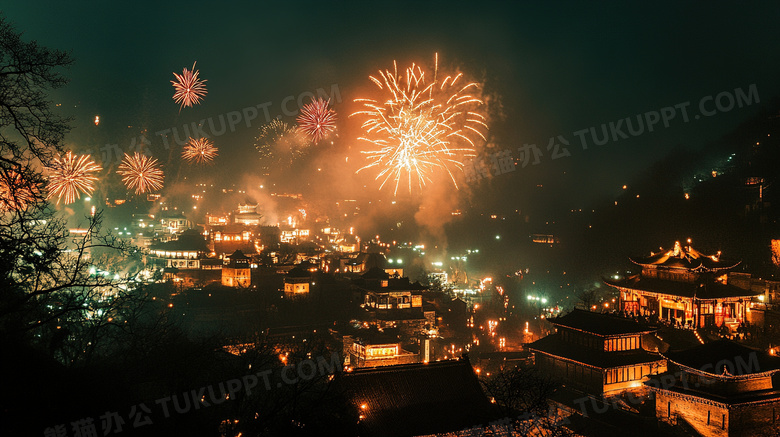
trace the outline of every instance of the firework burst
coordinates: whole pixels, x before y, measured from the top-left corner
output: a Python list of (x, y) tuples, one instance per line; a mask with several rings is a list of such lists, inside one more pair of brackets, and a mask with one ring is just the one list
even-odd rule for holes
[(211, 163), (218, 154), (218, 149), (214, 146), (212, 141), (207, 138), (200, 138), (198, 139), (190, 138), (188, 142), (182, 150), (182, 158), (190, 163), (203, 164)]
[(55, 158), (52, 164), (48, 169), (50, 174), (48, 186), (49, 190), (46, 199), (57, 198), (57, 203), (64, 199), (64, 204), (71, 204), (83, 194), (90, 196), (94, 189), (93, 183), (98, 179), (92, 174), (103, 169), (93, 161), (89, 155), (75, 155), (69, 150), (64, 157), (59, 157)]
[(135, 152), (132, 158), (129, 154), (125, 154), (122, 162), (118, 168), (117, 173), (122, 176), (122, 179), (128, 190), (135, 190), (136, 194), (141, 194), (159, 190), (163, 187), (164, 175), (158, 164), (156, 159), (147, 156), (139, 153)]
[(375, 179), (381, 181), (380, 189), (390, 182), (395, 183), (394, 195), (403, 181), (408, 184), (410, 193), (415, 182), (420, 188), (432, 180), (433, 173), (444, 171), (458, 188), (452, 169), (463, 169), (463, 159), (475, 155), (477, 139), (485, 141), (486, 117), (477, 111), (485, 105), (477, 95), (479, 86), (475, 82), (465, 83), (462, 73), (440, 79), (438, 72), (438, 55), (436, 55), (433, 77), (427, 76), (422, 67), (414, 64), (399, 75), (395, 61), (393, 70), (380, 70), (378, 76), (369, 77), (387, 96), (381, 99), (355, 99), (365, 108), (353, 114), (366, 117), (362, 124), (364, 135), (358, 139), (367, 142), (370, 148), (361, 152), (367, 156), (369, 163), (357, 172), (376, 167), (379, 171)]
[(260, 155), (261, 164), (266, 171), (275, 168), (285, 168), (291, 166), (299, 157), (303, 156), (306, 148), (309, 144), (307, 137), (297, 126), (291, 126), (281, 120), (275, 119), (260, 128), (260, 132), (255, 142), (255, 147)]
[(312, 101), (304, 106), (301, 110), (297, 120), (298, 125), (302, 132), (306, 134), (311, 140), (315, 144), (328, 135), (336, 130), (336, 115), (335, 111), (329, 108), (329, 102), (319, 98), (315, 101), (312, 97)]
[(176, 79), (175, 81), (171, 81), (175, 90), (173, 97), (174, 101), (180, 104), (180, 111), (185, 106), (190, 107), (194, 104), (198, 104), (203, 97), (207, 94), (205, 83), (208, 80), (203, 80), (199, 79), (199, 71), (195, 69), (195, 62), (191, 70), (184, 68), (182, 74), (173, 73)]

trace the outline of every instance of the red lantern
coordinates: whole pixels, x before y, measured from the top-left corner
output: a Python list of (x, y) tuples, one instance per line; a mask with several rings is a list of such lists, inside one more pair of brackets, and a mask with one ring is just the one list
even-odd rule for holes
[(717, 327), (721, 327), (724, 321), (724, 309), (721, 303), (718, 303), (715, 309), (715, 323)]

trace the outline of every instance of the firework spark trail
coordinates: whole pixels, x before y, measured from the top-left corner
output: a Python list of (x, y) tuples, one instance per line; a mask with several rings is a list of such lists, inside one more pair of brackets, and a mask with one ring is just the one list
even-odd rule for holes
[(261, 164), (265, 170), (269, 170), (274, 167), (283, 168), (289, 167), (297, 159), (303, 155), (306, 147), (310, 144), (307, 138), (296, 125), (291, 126), (281, 120), (275, 119), (260, 128), (260, 132), (255, 141), (255, 147), (258, 151), (260, 155)]
[(310, 137), (314, 144), (316, 144), (325, 137), (336, 130), (336, 115), (335, 111), (329, 108), (330, 100), (326, 101), (320, 98), (315, 101), (312, 97), (312, 101), (304, 106), (296, 120), (301, 130)]
[(457, 183), (452, 169), (463, 169), (463, 158), (476, 155), (475, 138), (486, 140), (483, 130), (487, 130), (486, 117), (475, 111), (484, 104), (481, 99), (471, 93), (478, 90), (478, 84), (473, 82), (461, 85), (463, 75), (447, 76), (439, 83), (438, 76), (438, 58), (437, 54), (432, 82), (426, 82), (426, 74), (421, 66), (413, 64), (400, 76), (395, 61), (393, 70), (379, 70), (379, 77), (369, 76), (379, 89), (390, 94), (385, 100), (355, 99), (365, 107), (350, 116), (363, 115), (367, 117), (362, 124), (365, 134), (358, 139), (369, 143), (372, 149), (362, 151), (370, 162), (357, 172), (376, 167), (380, 170), (375, 180), (381, 180), (380, 189), (392, 180), (395, 184), (394, 195), (405, 178), (410, 191), (414, 182), (421, 188), (432, 180), (432, 175), (439, 170), (445, 170), (457, 189)]
[(92, 173), (102, 170), (102, 167), (96, 164), (89, 155), (75, 155), (69, 150), (64, 157), (58, 157), (54, 159), (52, 166), (48, 169), (50, 173), (48, 186), (49, 190), (46, 199), (57, 198), (57, 203), (64, 199), (64, 204), (70, 204), (80, 197), (82, 192), (89, 197), (94, 189), (93, 183), (98, 179)]
[(207, 138), (200, 138), (198, 139), (190, 138), (188, 142), (182, 150), (182, 158), (190, 163), (203, 164), (211, 163), (215, 159), (218, 154), (218, 149), (214, 146), (212, 141)]
[(159, 190), (163, 187), (164, 175), (158, 164), (156, 159), (147, 156), (136, 152), (132, 157), (126, 153), (121, 164), (118, 167), (117, 173), (123, 176), (123, 182), (129, 190), (135, 190), (136, 194), (141, 194)]
[(185, 106), (190, 107), (194, 104), (199, 104), (201, 99), (207, 94), (205, 83), (208, 80), (203, 80), (199, 79), (199, 71), (195, 69), (195, 62), (191, 70), (184, 68), (182, 74), (173, 73), (176, 79), (175, 81), (171, 81), (175, 90), (173, 97), (175, 103), (180, 103), (180, 112)]

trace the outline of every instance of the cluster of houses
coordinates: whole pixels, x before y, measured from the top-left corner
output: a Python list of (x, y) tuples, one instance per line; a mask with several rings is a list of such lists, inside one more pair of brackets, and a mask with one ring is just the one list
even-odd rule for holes
[[(740, 263), (700, 252), (677, 242), (672, 249), (632, 260), (642, 271), (626, 278), (603, 281), (619, 293), (619, 314), (605, 314), (579, 309), (549, 320), (553, 333), (523, 347), (533, 364), (561, 385), (548, 400), (552, 407), (568, 419), (566, 427), (580, 435), (603, 435), (622, 431), (615, 414), (630, 418), (628, 423), (653, 423), (661, 433), (664, 426), (703, 436), (777, 435), (780, 430), (780, 391), (776, 387), (780, 361), (771, 348), (755, 349), (729, 339), (714, 340), (713, 332), (732, 337), (746, 326), (765, 326), (773, 316), (771, 308), (780, 284), (733, 271)], [(189, 224), (167, 221), (177, 238), (148, 245), (150, 259), (164, 267), (165, 278), (189, 287), (216, 282), (228, 287), (252, 288), (257, 270), (263, 265), (284, 276), (284, 297), (307, 296), (318, 273), (343, 273), (352, 277), (351, 286), (361, 295), (362, 318), (330, 332), (342, 340), (344, 366), (350, 371), (344, 380), (358, 403), (369, 435), (466, 435), (457, 429), (495, 419), (495, 411), (479, 386), (478, 378), (467, 356), (455, 361), (437, 361), (443, 357), (436, 347), (438, 303), (427, 296), (427, 288), (404, 277), (402, 268), (388, 268), (381, 255), (361, 252), (358, 238), (330, 227), (314, 231), (300, 228), (283, 229), (261, 225), (255, 205), (240, 205), (233, 217), (210, 219), (203, 232), (182, 229)], [(266, 250), (284, 241), (312, 244), (313, 252), (289, 254)], [(427, 421), (437, 411), (442, 420)], [(459, 408), (457, 402), (466, 402), (471, 408)], [(401, 406), (408, 416), (397, 417)], [(438, 397), (423, 392), (435, 389)]]
[[(780, 358), (773, 355), (773, 349), (751, 347), (730, 338), (741, 326), (764, 323), (776, 284), (731, 270), (739, 263), (721, 260), (719, 255), (706, 255), (677, 243), (672, 250), (633, 260), (642, 271), (625, 279), (604, 281), (620, 293), (620, 310), (609, 314), (578, 309), (549, 320), (553, 333), (523, 347), (531, 356), (530, 364), (557, 384), (546, 400), (556, 419), (556, 426), (564, 426), (571, 435), (617, 435), (640, 431), (647, 435), (735, 436), (772, 436), (780, 434), (780, 391), (777, 386), (780, 375)], [(379, 334), (362, 338), (344, 337), (344, 361), (358, 368), (344, 378), (347, 383), (354, 384), (353, 397), (366, 409), (364, 417), (372, 432), (366, 435), (520, 435), (534, 428), (539, 435), (554, 435), (534, 413), (520, 416), (527, 426), (507, 427), (485, 393), (475, 389), (478, 374), (467, 357), (433, 363), (414, 362), (393, 337)], [(391, 279), (374, 271), (363, 278), (366, 306), (377, 310), (414, 308), (414, 289), (407, 295), (392, 292)], [(431, 427), (424, 414), (398, 417), (400, 406), (406, 411), (441, 411), (443, 425)], [(473, 408), (463, 412), (450, 402), (459, 397)], [(424, 390), (438, 390), (443, 395), (439, 401), (428, 398)]]
[[(148, 252), (148, 263), (163, 269), (165, 280), (175, 282), (182, 288), (207, 286), (216, 282), (228, 287), (252, 288), (260, 267), (268, 267), (285, 276), (285, 291), (292, 296), (303, 296), (309, 292), (308, 281), (314, 271), (362, 273), (372, 266), (365, 253), (360, 253), (360, 239), (351, 233), (345, 233), (331, 226), (325, 226), (315, 231), (301, 227), (293, 220), (278, 226), (262, 225), (261, 215), (257, 213), (257, 204), (248, 202), (240, 204), (234, 213), (224, 216), (208, 216), (206, 225), (197, 226), (182, 215), (180, 211), (162, 211), (157, 216), (149, 215), (134, 217), (134, 230), (140, 232), (128, 232), (137, 246), (146, 248)], [(292, 253), (279, 250), (280, 243), (294, 243), (297, 248), (306, 248)], [(313, 266), (302, 271), (296, 267), (304, 260)]]

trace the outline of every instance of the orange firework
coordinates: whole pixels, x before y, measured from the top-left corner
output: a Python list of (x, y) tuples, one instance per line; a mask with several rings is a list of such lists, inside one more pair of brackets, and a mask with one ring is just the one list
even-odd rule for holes
[(475, 140), (485, 141), (486, 117), (477, 111), (485, 105), (476, 94), (479, 87), (475, 82), (464, 83), (463, 75), (447, 76), (441, 81), (438, 76), (438, 55), (436, 55), (433, 77), (427, 76), (422, 67), (414, 64), (399, 75), (395, 61), (393, 70), (379, 71), (379, 77), (369, 77), (388, 96), (378, 99), (355, 99), (364, 105), (364, 109), (353, 114), (366, 116), (362, 126), (365, 134), (358, 139), (369, 144), (368, 150), (361, 151), (368, 157), (369, 163), (357, 172), (374, 167), (380, 170), (375, 180), (381, 180), (380, 190), (389, 181), (394, 182), (396, 195), (402, 180), (408, 184), (410, 193), (415, 182), (420, 188), (431, 181), (434, 172), (445, 171), (457, 188), (452, 169), (463, 169), (463, 159), (476, 154)]
[(205, 83), (208, 80), (203, 80), (199, 79), (199, 71), (195, 69), (195, 62), (191, 70), (184, 68), (182, 74), (173, 73), (176, 79), (175, 81), (171, 81), (175, 90), (173, 98), (176, 103), (180, 103), (180, 111), (185, 106), (190, 107), (194, 104), (198, 104), (203, 97), (207, 94)]
[(135, 152), (133, 156), (125, 154), (122, 163), (119, 165), (117, 173), (123, 177), (122, 179), (128, 190), (134, 190), (139, 194), (160, 190), (163, 186), (164, 176), (163, 172), (159, 167), (157, 160), (142, 154)]
[(190, 138), (188, 142), (182, 150), (182, 158), (191, 163), (204, 164), (210, 163), (218, 155), (217, 150), (218, 150), (208, 138), (200, 138), (198, 139)]
[(336, 112), (328, 107), (330, 102), (319, 98), (315, 101), (313, 97), (311, 102), (302, 108), (297, 119), (300, 130), (310, 137), (313, 143), (317, 143), (329, 134), (335, 131)]
[(64, 199), (64, 204), (70, 204), (80, 197), (82, 192), (86, 195), (90, 195), (94, 189), (93, 183), (98, 179), (92, 174), (103, 169), (93, 161), (89, 155), (83, 155), (77, 156), (68, 151), (64, 157), (59, 157), (55, 158), (49, 170), (49, 190), (46, 200), (57, 196), (57, 203)]

